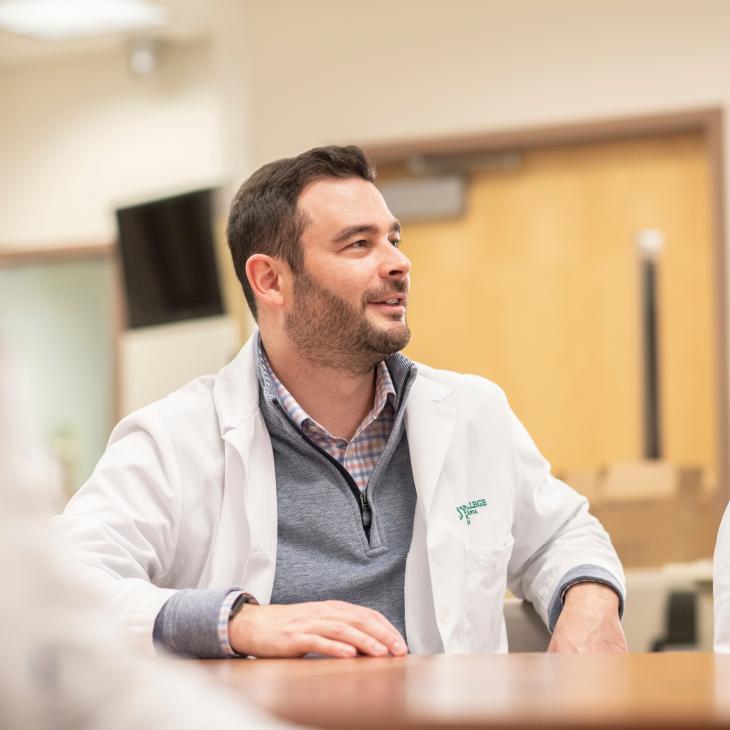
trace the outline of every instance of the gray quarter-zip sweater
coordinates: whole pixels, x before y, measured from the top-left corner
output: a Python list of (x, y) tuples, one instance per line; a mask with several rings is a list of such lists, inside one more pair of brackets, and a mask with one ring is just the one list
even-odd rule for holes
[(265, 365), (259, 364), (261, 383), (260, 407), (272, 441), (277, 487), (278, 535), (276, 568), (271, 603), (286, 604), (307, 601), (341, 600), (379, 610), (406, 638), (404, 598), (405, 563), (411, 540), (416, 496), (404, 423), (404, 403), (416, 369), (403, 355), (394, 355), (386, 361), (396, 390), (395, 417), (391, 434), (362, 495), (368, 504), (363, 505), (358, 487), (342, 465), (313, 443), (296, 427), (277, 400), (266, 377)]

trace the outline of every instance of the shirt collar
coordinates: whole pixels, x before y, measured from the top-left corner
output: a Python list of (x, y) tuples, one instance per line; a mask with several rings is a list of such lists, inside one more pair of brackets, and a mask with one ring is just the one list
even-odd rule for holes
[[(256, 340), (256, 347), (258, 366), (258, 370), (266, 398), (271, 402), (278, 401), (296, 426), (301, 429), (306, 422), (310, 421), (326, 432), (324, 428), (308, 415), (276, 375), (271, 366), (259, 336)], [(396, 390), (389, 370), (385, 361), (380, 361), (376, 367), (376, 373), (375, 394), (373, 408), (371, 412), (373, 417), (378, 417), (388, 403), (395, 404)]]

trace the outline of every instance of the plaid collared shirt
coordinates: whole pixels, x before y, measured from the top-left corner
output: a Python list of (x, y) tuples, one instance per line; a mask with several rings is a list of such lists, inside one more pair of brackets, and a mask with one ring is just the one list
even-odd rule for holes
[(376, 367), (375, 397), (373, 407), (361, 423), (350, 441), (334, 436), (305, 412), (275, 374), (262, 347), (260, 351), (265, 368), (270, 379), (273, 392), (294, 424), (314, 443), (344, 466), (360, 490), (364, 490), (392, 431), (395, 415), (395, 389), (388, 368), (383, 360)]

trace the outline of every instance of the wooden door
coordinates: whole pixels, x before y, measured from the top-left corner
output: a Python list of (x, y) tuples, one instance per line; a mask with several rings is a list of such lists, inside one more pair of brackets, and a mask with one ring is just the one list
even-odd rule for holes
[(516, 170), (472, 174), (465, 217), (455, 220), (404, 225), (403, 250), (414, 262), (409, 317), (413, 337), (406, 354), (434, 366), (484, 375), (503, 387), (516, 411), (556, 470), (595, 468), (642, 456), (642, 365), (639, 262), (635, 237), (641, 228), (660, 228), (666, 241), (659, 265), (659, 349), (661, 424), (664, 457), (680, 465), (702, 466), (711, 477), (716, 472), (713, 292), (709, 164), (703, 137), (698, 133), (527, 151)]

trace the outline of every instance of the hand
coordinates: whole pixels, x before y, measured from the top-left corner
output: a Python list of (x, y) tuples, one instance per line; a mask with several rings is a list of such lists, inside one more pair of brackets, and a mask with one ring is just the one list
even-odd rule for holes
[(229, 640), (232, 648), (239, 653), (259, 657), (299, 657), (311, 652), (333, 657), (353, 657), (358, 653), (378, 657), (389, 655), (402, 656), (407, 654), (407, 648), (400, 634), (384, 616), (375, 610), (340, 601), (325, 601), (284, 605), (245, 605), (229, 624)]
[(610, 587), (597, 583), (584, 582), (574, 585), (566, 592), (563, 608), (556, 625), (547, 651), (561, 653), (595, 653), (602, 654), (627, 652), (628, 648), (618, 613), (619, 602), (616, 594)]

